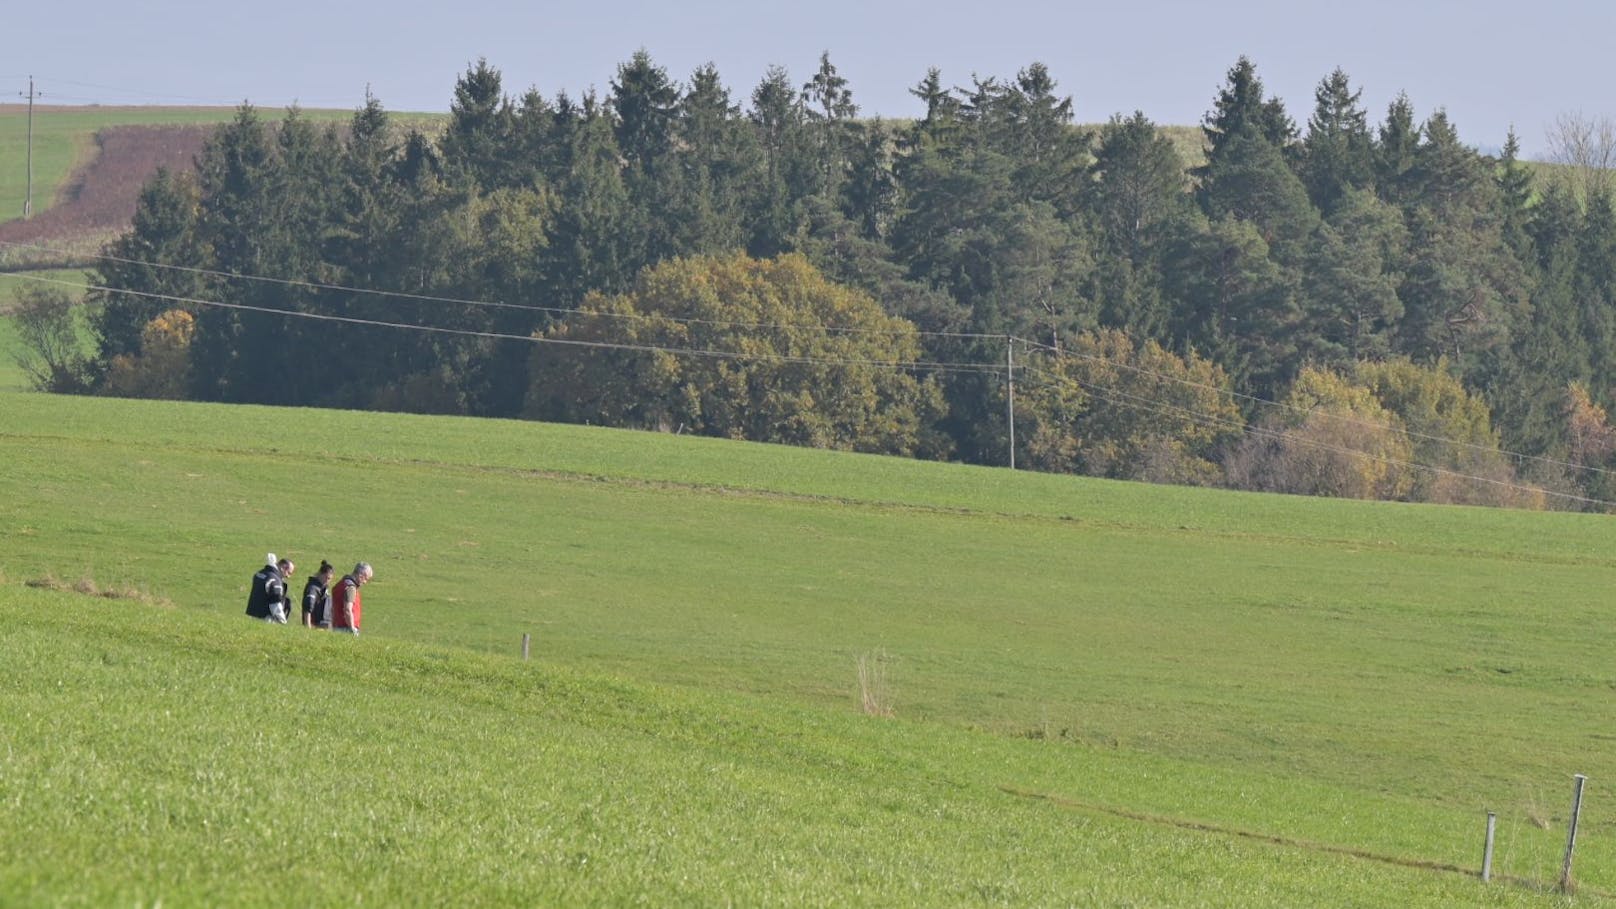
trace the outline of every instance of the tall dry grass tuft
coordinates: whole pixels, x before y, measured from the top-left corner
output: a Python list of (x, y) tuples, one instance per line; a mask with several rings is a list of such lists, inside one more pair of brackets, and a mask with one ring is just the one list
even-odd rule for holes
[(890, 659), (884, 649), (860, 655), (855, 659), (862, 711), (867, 715), (889, 717), (894, 715), (890, 687), (887, 680), (887, 669)]
[(172, 601), (143, 589), (128, 585), (102, 588), (89, 574), (82, 575), (77, 581), (65, 582), (48, 573), (44, 576), (26, 581), (24, 586), (60, 592), (73, 592), (82, 595), (109, 599), (126, 600), (133, 600), (146, 605), (168, 608), (174, 607)]

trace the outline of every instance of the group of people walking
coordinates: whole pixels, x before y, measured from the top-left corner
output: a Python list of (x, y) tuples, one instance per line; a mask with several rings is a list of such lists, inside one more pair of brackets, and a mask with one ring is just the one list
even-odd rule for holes
[[(368, 563), (358, 562), (352, 572), (333, 584), (334, 568), (329, 562), (322, 560), (318, 571), (307, 579), (303, 590), (301, 606), (301, 622), (303, 626), (356, 635), (360, 633), (362, 607), (360, 589), (373, 578), (374, 571)], [(265, 566), (253, 576), (246, 611), (248, 616), (275, 624), (289, 624), (292, 608), (288, 584), (295, 570), (293, 561), (268, 553)]]

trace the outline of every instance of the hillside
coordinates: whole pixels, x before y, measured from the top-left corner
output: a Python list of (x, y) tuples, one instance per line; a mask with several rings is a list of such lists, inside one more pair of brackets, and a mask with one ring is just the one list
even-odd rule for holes
[(97, 253), (102, 245), (130, 227), (142, 184), (161, 167), (174, 171), (191, 170), (212, 127), (195, 125), (143, 124), (106, 127), (95, 132), (93, 149), (79, 161), (61, 185), (49, 187), (52, 204), (28, 219), (16, 218), (0, 224), (0, 242), (49, 246), (50, 250), (0, 246), (0, 260), (10, 264), (62, 261), (68, 251), (81, 259)]
[(718, 904), (1050, 905), (1126, 902), (1137, 905), (1318, 905), (1321, 893), (1342, 902), (1436, 907), (1491, 897), (1491, 905), (1547, 905), (1522, 887), (1502, 884), (1489, 891), (1458, 873), (1341, 854), (1314, 844), (1278, 844), (1021, 792), (1011, 782), (1139, 775), (1147, 768), (1106, 751), (1058, 749), (925, 724), (882, 720), (740, 696), (650, 686), (388, 640), (352, 641), (218, 620), (204, 614), (36, 591), (0, 584), (1, 656), (28, 671), (0, 693), (8, 824), (0, 829), (0, 893), (10, 903), (265, 905), (346, 903), (499, 905)]
[[(493, 902), (711, 902), (713, 893), (752, 895), (741, 902), (1069, 903), (1298, 905), (1325, 891), (1347, 905), (1548, 904), (1527, 885), (1474, 889), (1484, 808), (1501, 813), (1499, 873), (1538, 885), (1555, 879), (1573, 771), (1593, 779), (1576, 866), (1584, 903), (1616, 889), (1616, 814), (1596, 787), (1615, 777), (1605, 596), (1616, 572), (1609, 518), (1300, 499), (1145, 486), (708, 440), (528, 423), (0, 394), (0, 503), (6, 660), (29, 682), (0, 697), (13, 804), (37, 806), (7, 844), (6, 893), (233, 903), (284, 877), (317, 902), (347, 890), (325, 867), (293, 856), (253, 858), (244, 878), (226, 872), (254, 843), (358, 837), (353, 886), (386, 901), (392, 887), (457, 887)], [(268, 548), (299, 560), (376, 563), (360, 642), (255, 626), (239, 617), (243, 584)], [(229, 768), (291, 765), (311, 749), (321, 767), (351, 759), (374, 772), (352, 792)], [(120, 855), (82, 890), (28, 861), (50, 849)], [(22, 581), (47, 578), (149, 590), (172, 609), (26, 589)], [(887, 720), (859, 715), (858, 660), (884, 673)], [(50, 759), (59, 748), (98, 756), (83, 767)], [(521, 633), (533, 635), (535, 662), (515, 659)], [(162, 867), (192, 888), (164, 896)], [(439, 763), (449, 754), (471, 763), (458, 777)], [(404, 868), (465, 867), (439, 879)], [(234, 710), (265, 696), (284, 710)], [(63, 812), (82, 791), (94, 811)], [(222, 823), (216, 846), (194, 827)]]
[[(82, 261), (108, 239), (128, 227), (140, 188), (157, 168), (191, 169), (211, 128), (236, 116), (235, 107), (72, 106), (35, 104), (33, 130), (33, 218), (23, 221), (22, 211), (27, 189), (27, 105), (0, 103), (0, 241), (49, 244), (66, 254), (0, 248), (0, 268), (57, 264), (66, 261)], [(407, 113), (392, 115), (397, 129), (431, 128), (443, 119), (442, 115)], [(316, 123), (346, 123), (353, 111), (309, 108), (301, 114)], [(272, 109), (260, 111), (270, 121), (278, 120), (285, 112)]]

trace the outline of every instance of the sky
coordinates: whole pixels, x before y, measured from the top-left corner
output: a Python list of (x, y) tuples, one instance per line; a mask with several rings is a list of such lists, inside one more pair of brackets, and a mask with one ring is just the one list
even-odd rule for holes
[(1513, 125), (1526, 157), (1544, 156), (1556, 117), (1616, 118), (1609, 45), (1616, 36), (1616, 2), (1496, 0), (1360, 0), (1354, 3), (1267, 0), (991, 3), (825, 0), (790, 5), (732, 0), (695, 0), (430, 4), (412, 0), (285, 0), (263, 4), (92, 0), (80, 3), (14, 3), (3, 18), (8, 38), (0, 52), (0, 101), (19, 100), (31, 74), (46, 103), (255, 105), (353, 108), (362, 104), (367, 86), (390, 111), (447, 111), (455, 80), (480, 57), (501, 71), (508, 94), (607, 91), (618, 65), (642, 48), (680, 82), (703, 63), (714, 63), (737, 101), (745, 101), (771, 64), (784, 66), (799, 85), (813, 74), (824, 51), (850, 84), (863, 116), (914, 117), (922, 110), (908, 90), (936, 66), (947, 85), (969, 86), (973, 76), (1011, 78), (1032, 61), (1046, 64), (1083, 123), (1140, 110), (1159, 124), (1198, 125), (1238, 57), (1250, 57), (1269, 95), (1281, 97), (1299, 126), (1305, 126), (1317, 84), (1337, 67), (1345, 70), (1377, 124), (1398, 92), (1407, 92), (1420, 119), (1444, 107), (1465, 142), (1489, 152), (1500, 148)]

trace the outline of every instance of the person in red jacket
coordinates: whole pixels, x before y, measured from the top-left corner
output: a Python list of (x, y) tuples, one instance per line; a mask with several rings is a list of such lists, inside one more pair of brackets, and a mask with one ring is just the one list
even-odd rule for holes
[(360, 634), (361, 616), (361, 601), (360, 588), (370, 581), (373, 576), (373, 569), (368, 563), (360, 562), (355, 567), (352, 573), (343, 577), (331, 590), (332, 631), (356, 635)]

